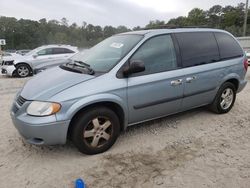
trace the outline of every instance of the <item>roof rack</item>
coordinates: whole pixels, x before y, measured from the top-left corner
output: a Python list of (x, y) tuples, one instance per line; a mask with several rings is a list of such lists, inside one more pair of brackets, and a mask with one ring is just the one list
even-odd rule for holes
[(153, 29), (171, 29), (186, 28), (209, 28), (209, 26), (207, 25), (202, 25), (196, 26), (198, 25), (194, 26), (186, 26), (172, 25), (158, 25), (160, 26), (155, 26), (146, 28), (142, 28), (146, 30)]

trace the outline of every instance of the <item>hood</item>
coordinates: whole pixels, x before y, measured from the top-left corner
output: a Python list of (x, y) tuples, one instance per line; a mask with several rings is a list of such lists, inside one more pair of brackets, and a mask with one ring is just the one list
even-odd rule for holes
[(12, 61), (18, 59), (22, 59), (22, 56), (18, 54), (12, 54), (9, 56), (4, 56), (1, 58), (5, 61)]
[(41, 73), (35, 76), (25, 84), (21, 92), (21, 96), (26, 99), (29, 100), (48, 100), (49, 98), (65, 89), (75, 85), (82, 82), (86, 81), (90, 79), (95, 78), (95, 76), (84, 74), (76, 73), (64, 70), (59, 67), (55, 67), (44, 71)]
[(25, 58), (27, 57), (20, 55), (16, 55), (18, 56), (14, 56), (12, 57), (14, 61), (14, 64), (22, 62), (25, 62), (31, 58)]

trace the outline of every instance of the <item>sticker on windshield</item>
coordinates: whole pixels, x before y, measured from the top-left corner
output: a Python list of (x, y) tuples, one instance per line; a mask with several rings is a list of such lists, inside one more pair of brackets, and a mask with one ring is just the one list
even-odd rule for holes
[(120, 43), (115, 43), (115, 42), (111, 44), (110, 47), (116, 48), (120, 48), (123, 47), (124, 44)]

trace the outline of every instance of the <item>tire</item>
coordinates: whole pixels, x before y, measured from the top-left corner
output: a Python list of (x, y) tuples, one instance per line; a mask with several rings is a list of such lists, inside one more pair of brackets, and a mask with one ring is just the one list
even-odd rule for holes
[(31, 75), (31, 69), (29, 65), (25, 64), (19, 64), (21, 65), (17, 65), (16, 70), (16, 75), (19, 77), (26, 77)]
[[(218, 114), (223, 114), (229, 112), (232, 108), (234, 104), (236, 97), (236, 90), (235, 85), (229, 82), (225, 82), (220, 88), (218, 91), (216, 96), (212, 104), (210, 105), (210, 109), (214, 112)], [(227, 93), (228, 91), (230, 93)], [(224, 96), (227, 96), (227, 99), (226, 97)], [(227, 94), (228, 94), (228, 96), (226, 95)], [(223, 101), (224, 99), (224, 103)]]
[(71, 136), (72, 141), (79, 151), (85, 154), (91, 155), (101, 153), (107, 151), (115, 142), (119, 135), (120, 131), (120, 123), (118, 117), (115, 112), (108, 108), (104, 107), (95, 107), (90, 109), (79, 114), (73, 122), (73, 128)]

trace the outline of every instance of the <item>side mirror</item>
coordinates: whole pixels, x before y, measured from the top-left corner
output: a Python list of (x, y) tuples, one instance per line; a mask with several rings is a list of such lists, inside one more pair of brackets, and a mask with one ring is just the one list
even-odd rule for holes
[(139, 60), (132, 60), (131, 62), (130, 60), (129, 66), (125, 68), (123, 72), (124, 76), (127, 76), (133, 73), (143, 72), (145, 70), (145, 66), (143, 61)]
[(39, 55), (35, 54), (34, 53), (33, 58), (37, 58), (37, 56)]

